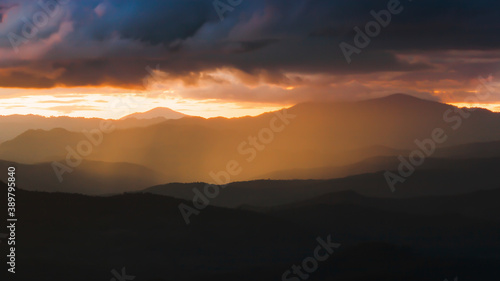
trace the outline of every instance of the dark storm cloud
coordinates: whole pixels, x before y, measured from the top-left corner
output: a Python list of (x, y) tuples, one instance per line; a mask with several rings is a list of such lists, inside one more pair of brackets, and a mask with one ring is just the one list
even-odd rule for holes
[[(497, 12), (500, 7), (499, 1), (484, 0), (480, 1), (458, 0), (420, 0), (418, 1), (399, 1), (403, 10), (400, 14), (392, 16), (389, 26), (385, 28), (373, 43), (377, 47), (385, 49), (474, 49), (499, 48), (500, 38), (494, 35), (500, 31), (500, 23)], [(386, 8), (389, 1), (383, 0), (333, 1), (324, 0), (319, 2), (330, 2), (330, 8), (324, 12), (332, 19), (329, 23), (311, 32), (312, 36), (340, 37), (349, 41), (354, 36), (353, 27), (358, 26), (363, 29), (367, 22), (373, 20), (370, 10), (377, 12)]]
[(55, 81), (42, 76), (27, 73), (20, 71), (12, 71), (7, 74), (3, 75), (0, 74), (0, 84), (4, 87), (13, 87), (34, 88), (50, 88), (55, 86)]
[[(208, 21), (215, 19), (210, 1), (195, 0), (179, 1), (128, 1), (118, 0), (96, 1), (78, 1), (76, 10), (72, 18), (76, 21), (75, 29), (84, 36), (91, 40), (104, 40), (117, 33), (123, 38), (142, 41), (150, 44), (169, 43), (177, 39), (184, 39), (193, 35), (204, 24)], [(100, 17), (93, 12), (100, 4), (104, 14)]]
[[(106, 85), (129, 87), (141, 87), (146, 74), (145, 67), (160, 64), (162, 71), (168, 72), (171, 77), (197, 76), (193, 73), (225, 67), (234, 68), (250, 75), (266, 74), (271, 80), (280, 81), (283, 73), (347, 75), (391, 71), (408, 72), (407, 77), (418, 77), (409, 74), (437, 68), (444, 63), (426, 60), (404, 60), (398, 55), (410, 52), (425, 55), (428, 51), (445, 50), (498, 50), (500, 45), (498, 11), (500, 3), (496, 1), (428, 0), (400, 1), (404, 12), (393, 16), (391, 22), (351, 64), (347, 64), (338, 46), (341, 41), (352, 42), (355, 26), (363, 27), (371, 19), (370, 10), (378, 11), (387, 7), (388, 0), (244, 0), (230, 12), (224, 13), (224, 20), (220, 21), (212, 0), (97, 0), (71, 1), (61, 6), (60, 13), (49, 19), (49, 23), (19, 48), (19, 53), (13, 54), (7, 35), (11, 32), (21, 34), (24, 17), (30, 19), (38, 11), (43, 10), (36, 0), (0, 1), (0, 38), (0, 87), (36, 87)], [(457, 62), (449, 68), (458, 73), (452, 77), (468, 76), (471, 72), (467, 62)], [(491, 63), (480, 62), (473, 64), (475, 70), (482, 67), (495, 68)]]

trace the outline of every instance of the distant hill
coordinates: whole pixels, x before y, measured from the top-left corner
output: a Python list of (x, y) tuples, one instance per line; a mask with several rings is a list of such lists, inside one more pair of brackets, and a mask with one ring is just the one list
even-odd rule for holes
[[(16, 168), (16, 177), (17, 185), (26, 190), (52, 192), (78, 193), (92, 195), (98, 195), (113, 194), (134, 191), (165, 182), (164, 175), (136, 164), (124, 163), (112, 163), (89, 161), (84, 161), (71, 172), (63, 174), (63, 180), (61, 183), (56, 175), (51, 163), (29, 164), (20, 164), (0, 160), (0, 170), (5, 172), (10, 165)], [(8, 176), (7, 173), (0, 173), (0, 180), (7, 181)]]
[(46, 117), (35, 115), (11, 115), (7, 116), (0, 116), (0, 143), (10, 140), (28, 130), (50, 130), (58, 128), (73, 132), (82, 132), (82, 130), (91, 130), (99, 128), (101, 122), (106, 121), (110, 122), (119, 129), (124, 129), (149, 126), (155, 124), (165, 121), (165, 118), (155, 118), (139, 120), (133, 118), (125, 120), (106, 120), (98, 118), (76, 118), (63, 116), (61, 117)]
[[(500, 171), (500, 158), (468, 159), (440, 159), (430, 158), (404, 183), (397, 183), (395, 193), (391, 193), (383, 174), (385, 169), (390, 170), (397, 169), (398, 163), (394, 157), (378, 157), (354, 165), (326, 171), (324, 175), (331, 174), (330, 178), (322, 180), (258, 180), (232, 183), (222, 190), (218, 196), (210, 201), (212, 205), (235, 208), (244, 205), (266, 207), (287, 204), (338, 191), (355, 191), (367, 196), (404, 198), (435, 195), (449, 195), (498, 188), (500, 181), (496, 176)], [(5, 170), (12, 165), (18, 168), (18, 183), (27, 190), (76, 193), (98, 195), (140, 191), (190, 200), (194, 197), (193, 188), (204, 189), (205, 183), (164, 183), (172, 181), (171, 175), (166, 175), (137, 164), (97, 162), (86, 160), (72, 172), (63, 174), (63, 182), (59, 182), (50, 162), (35, 164), (22, 164), (5, 161), (0, 161), (0, 170)], [(0, 174), (0, 180), (6, 180), (7, 174)], [(357, 173), (348, 177), (342, 174)], [(297, 177), (302, 174), (296, 173)]]
[(500, 184), (497, 189), (484, 190), (447, 196), (430, 196), (414, 198), (404, 198), (400, 199), (367, 197), (359, 194), (354, 191), (343, 191), (330, 193), (308, 200), (261, 210), (275, 214), (284, 214), (291, 210), (295, 212), (315, 206), (327, 206), (350, 205), (357, 206), (361, 208), (374, 208), (380, 210), (402, 213), (427, 215), (432, 216), (449, 215), (458, 214), (466, 217), (489, 220), (500, 222), (500, 206), (497, 201), (500, 197)]
[(123, 120), (131, 118), (142, 119), (151, 119), (161, 117), (161, 118), (170, 119), (179, 119), (188, 116), (188, 115), (181, 113), (165, 107), (159, 107), (153, 109), (146, 112), (138, 113), (131, 114), (121, 118)]
[[(282, 205), (313, 198), (333, 192), (344, 191), (353, 191), (366, 196), (385, 198), (407, 198), (427, 196), (435, 196), (454, 195), (483, 190), (495, 189), (500, 187), (500, 180), (497, 176), (500, 172), (500, 157), (490, 159), (429, 159), (428, 164), (423, 166), (403, 183), (398, 183), (394, 194), (390, 189), (385, 179), (383, 171), (374, 173), (361, 174), (342, 178), (326, 180), (261, 180), (242, 182), (234, 182), (225, 187), (216, 198), (210, 199), (210, 204), (217, 206), (236, 208), (242, 205), (247, 205), (255, 207), (269, 207)], [(150, 193), (164, 195), (187, 200), (192, 200), (194, 196), (193, 188), (203, 191), (204, 183), (196, 183), (186, 184), (172, 183), (149, 188), (143, 191)], [(393, 169), (397, 169), (396, 162)]]
[[(404, 95), (394, 95), (385, 98), (356, 102), (310, 103), (299, 104), (287, 110), (287, 114), (271, 112), (254, 117), (230, 118), (209, 118), (191, 117), (167, 120), (147, 127), (123, 128), (106, 135), (102, 144), (96, 146), (86, 159), (94, 161), (134, 163), (165, 174), (171, 182), (215, 182), (209, 174), (225, 170), (229, 161), (236, 160), (241, 167), (241, 172), (231, 177), (230, 181), (241, 181), (259, 178), (279, 171), (310, 170), (351, 165), (371, 157), (386, 156), (416, 149), (415, 140), (423, 140), (431, 137), (434, 130), (440, 128), (447, 136), (446, 141), (438, 146), (448, 147), (473, 143), (500, 141), (500, 131), (490, 129), (500, 127), (500, 114), (484, 110), (476, 110), (466, 119), (458, 119), (457, 107)], [(28, 131), (11, 140), (0, 144), (0, 159), (25, 163), (34, 163), (56, 161), (66, 156), (66, 146), (75, 147), (79, 141), (87, 138), (82, 134), (54, 130), (50, 131)], [(278, 126), (279, 130), (274, 133), (270, 130), (271, 126)], [(273, 138), (265, 138), (271, 131)], [(251, 144), (255, 137), (258, 144)], [(119, 121), (138, 120), (131, 118)], [(462, 123), (455, 131), (457, 123)]]
[[(278, 179), (282, 180), (293, 179), (328, 179), (344, 177), (360, 174), (376, 172), (386, 170), (392, 170), (400, 164), (397, 156), (401, 155), (407, 159), (411, 151), (409, 150), (397, 150), (374, 147), (365, 150), (352, 152), (354, 160), (356, 156), (363, 160), (352, 164), (341, 166), (333, 166), (304, 169), (297, 169), (277, 171), (258, 176), (254, 179)], [(423, 165), (418, 168), (433, 169), (437, 169), (445, 167), (455, 167), (460, 164), (464, 170), (469, 165), (469, 161), (464, 161), (446, 160), (449, 159), (471, 159), (470, 162), (475, 163), (480, 158), (500, 158), (500, 141), (490, 142), (472, 143), (461, 145), (437, 148), (430, 158), (426, 158)], [(381, 155), (379, 156), (371, 157), (371, 155)]]

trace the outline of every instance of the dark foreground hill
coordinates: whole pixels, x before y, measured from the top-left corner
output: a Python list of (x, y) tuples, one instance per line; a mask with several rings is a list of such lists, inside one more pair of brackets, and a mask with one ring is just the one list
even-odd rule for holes
[(436, 216), (450, 214), (460, 215), (465, 217), (485, 220), (500, 221), (500, 204), (498, 204), (498, 198), (500, 198), (500, 189), (493, 189), (443, 197), (444, 196), (434, 196), (414, 198), (409, 198), (394, 200), (395, 199), (369, 197), (361, 195), (353, 191), (345, 191), (330, 193), (308, 200), (297, 202), (287, 205), (264, 209), (260, 209), (261, 212), (285, 213), (289, 210), (299, 210), (317, 206), (327, 206), (332, 207), (340, 205), (349, 205), (386, 211), (411, 214), (420, 214), (432, 216)]
[[(312, 206), (289, 206), (284, 213), (254, 213), (240, 210), (206, 207), (189, 225), (185, 224), (179, 212), (178, 206), (181, 200), (149, 194), (129, 194), (110, 197), (93, 197), (71, 194), (16, 191), (17, 210), (16, 247), (17, 280), (86, 281), (113, 279), (112, 270), (120, 271), (125, 268), (128, 275), (135, 276), (135, 281), (197, 280), (294, 280), (292, 275), (282, 279), (283, 274), (295, 264), (301, 266), (304, 259), (314, 255), (318, 238), (326, 239), (330, 234), (333, 242), (342, 244), (325, 261), (319, 262), (317, 270), (308, 273), (308, 280), (351, 280), (450, 280), (457, 276), (462, 280), (477, 280), (494, 279), (499, 274), (500, 225), (497, 220), (471, 218), (458, 214), (429, 215), (416, 213), (410, 214), (403, 210), (340, 204), (326, 205), (311, 202)], [(6, 196), (1, 196), (1, 206), (6, 206)], [(2, 241), (1, 252), (6, 253), (7, 245)], [(0, 182), (0, 190), (6, 191), (6, 186)], [(6, 219), (2, 211), (2, 222)]]
[[(237, 207), (243, 205), (248, 205), (258, 207), (268, 207), (282, 205), (313, 198), (321, 195), (339, 191), (355, 191), (360, 194), (375, 197), (398, 198), (406, 198), (437, 195), (451, 195), (467, 193), (482, 190), (497, 189), (500, 185), (500, 178), (496, 175), (500, 174), (500, 158), (487, 158), (483, 159), (429, 159), (402, 183), (396, 183), (394, 192), (392, 192), (386, 180), (384, 171), (357, 175), (342, 178), (326, 180), (261, 180), (242, 182), (234, 182), (221, 189), (217, 197), (209, 199), (211, 205), (227, 207)], [(186, 184), (173, 183), (147, 188), (144, 192), (170, 196), (187, 200), (192, 200), (195, 195), (193, 189), (204, 190), (206, 184), (200, 183), (194, 183)], [(398, 162), (393, 158), (382, 158), (384, 166), (397, 174)]]
[(457, 195), (402, 199), (373, 198), (362, 196), (353, 192), (340, 192), (328, 194), (314, 199), (275, 208), (266, 212), (304, 227), (321, 230), (322, 233), (335, 233), (342, 241), (355, 243), (361, 241), (375, 241), (405, 245), (412, 245), (421, 251), (439, 255), (445, 252), (453, 253), (455, 257), (475, 256), (500, 258), (500, 207), (497, 202), (500, 197), (500, 189)]

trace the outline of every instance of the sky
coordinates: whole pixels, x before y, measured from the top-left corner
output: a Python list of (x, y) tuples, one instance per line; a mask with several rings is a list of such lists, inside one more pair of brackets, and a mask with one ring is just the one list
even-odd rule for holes
[[(0, 0), (0, 115), (21, 114), (59, 115), (113, 118), (162, 106), (188, 114), (206, 117), (254, 115), (308, 101), (362, 100), (400, 93), (462, 106), (477, 106), (500, 112), (500, 25), (498, 1), (439, 0), (398, 1), (390, 0), (159, 0)], [(470, 98), (486, 90), (491, 94), (472, 104)], [(347, 56), (345, 46), (352, 52)]]

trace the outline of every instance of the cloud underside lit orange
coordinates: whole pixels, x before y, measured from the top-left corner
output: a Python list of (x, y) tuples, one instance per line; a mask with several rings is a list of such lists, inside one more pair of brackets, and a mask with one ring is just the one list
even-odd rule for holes
[[(111, 113), (109, 109), (115, 100), (141, 95), (147, 96), (143, 103), (128, 105), (126, 110), (141, 111), (158, 106), (167, 106), (185, 113), (206, 116), (238, 116), (257, 113), (308, 101), (362, 100), (400, 93), (448, 103), (465, 103), (471, 107), (470, 97), (482, 92), (482, 79), (489, 79), (489, 97), (473, 103), (495, 110), (500, 98), (495, 81), (500, 74), (500, 45), (496, 35), (498, 31), (496, 4), (481, 5), (464, 1), (448, 7), (431, 0), (424, 4), (427, 9), (405, 8), (405, 16), (393, 16), (389, 27), (369, 40), (369, 44), (347, 58), (339, 46), (342, 41), (355, 46), (355, 26), (363, 26), (373, 7), (351, 1), (253, 1), (226, 15), (222, 23), (210, 1), (185, 2), (181, 1), (64, 1), (58, 13), (50, 16), (45, 24), (40, 24), (26, 36), (25, 20), (44, 12), (37, 1), (21, 1), (7, 0), (0, 8), (0, 114), (27, 113), (54, 115), (119, 117), (121, 113)], [(9, 38), (13, 33), (21, 39), (14, 43)]]
[[(119, 118), (130, 113), (141, 112), (157, 107), (168, 107), (186, 114), (207, 117), (223, 116), (234, 117), (259, 114), (303, 102), (314, 101), (350, 101), (372, 99), (396, 93), (403, 93), (423, 98), (466, 107), (480, 107), (499, 112), (497, 104), (500, 100), (499, 85), (494, 75), (472, 77), (468, 79), (456, 79), (452, 75), (439, 77), (439, 71), (408, 72), (404, 71), (384, 71), (359, 74), (342, 74), (291, 72), (271, 72), (263, 70), (251, 74), (229, 66), (207, 71), (172, 74), (158, 65), (154, 67), (146, 66), (142, 71), (141, 84), (131, 83), (120, 84), (120, 80), (107, 80), (103, 78), (101, 84), (74, 87), (69, 85), (42, 87), (0, 87), (0, 109), (2, 115), (13, 114), (37, 114), (47, 116), (61, 116), (59, 115), (90, 117)], [(422, 62), (429, 60), (429, 56), (408, 58), (400, 57), (406, 61), (416, 60)], [(464, 57), (468, 53), (460, 53), (460, 57)], [(453, 59), (457, 54), (448, 54)], [(0, 75), (6, 75), (5, 69)]]
[[(46, 116), (96, 117), (103, 118), (120, 118), (126, 115), (138, 112), (144, 112), (157, 107), (166, 107), (190, 115), (206, 117), (236, 117), (248, 115), (254, 116), (265, 112), (272, 111), (310, 100), (341, 101), (353, 101), (379, 97), (399, 92), (407, 93), (425, 98), (439, 101), (460, 107), (477, 107), (500, 112), (500, 103), (496, 102), (494, 97), (487, 100), (471, 99), (478, 96), (478, 90), (436, 87), (437, 90), (421, 91), (417, 89), (403, 91), (410, 88), (406, 85), (397, 86), (395, 82), (387, 91), (389, 82), (373, 82), (369, 84), (364, 84), (355, 80), (344, 83), (317, 85), (308, 85), (300, 84), (284, 87), (273, 85), (248, 86), (239, 82), (235, 83), (211, 83), (187, 87), (184, 83), (154, 84), (149, 91), (108, 87), (59, 88), (45, 89), (14, 89), (0, 88), (0, 93), (5, 93), (0, 100), (0, 115), (23, 114), (34, 114)], [(318, 80), (325, 79), (320, 77), (314, 77)], [(466, 102), (467, 98), (475, 102)]]

